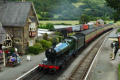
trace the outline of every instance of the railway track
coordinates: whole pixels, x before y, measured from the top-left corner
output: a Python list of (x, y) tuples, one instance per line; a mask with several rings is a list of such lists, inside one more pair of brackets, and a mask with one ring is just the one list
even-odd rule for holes
[[(99, 38), (101, 39), (98, 39), (96, 43), (94, 45), (91, 50), (88, 51), (87, 55), (84, 56), (84, 57), (80, 62), (76, 68), (72, 73), (69, 78), (66, 79), (69, 80), (84, 80), (84, 78), (90, 66), (90, 65), (92, 62), (95, 56), (103, 41), (106, 35), (108, 35), (109, 32), (106, 33)], [(69, 62), (68, 64), (65, 68), (65, 69), (56, 74), (52, 75), (54, 74), (48, 74), (47, 72), (39, 71), (38, 68), (39, 67), (37, 67), (26, 75), (21, 77), (22, 78), (15, 79), (18, 80), (57, 80), (57, 79), (64, 71), (69, 65)], [(74, 59), (71, 61), (70, 62), (74, 61)]]
[(90, 52), (81, 60), (83, 61), (80, 61), (80, 62), (76, 68), (72, 73), (70, 77), (69, 76), (68, 80), (84, 80), (84, 79), (89, 68), (93, 60), (99, 49), (105, 38), (105, 36), (109, 33), (105, 34), (104, 37), (103, 35), (101, 39), (97, 41), (97, 42), (93, 47), (91, 50), (92, 51), (88, 51)]

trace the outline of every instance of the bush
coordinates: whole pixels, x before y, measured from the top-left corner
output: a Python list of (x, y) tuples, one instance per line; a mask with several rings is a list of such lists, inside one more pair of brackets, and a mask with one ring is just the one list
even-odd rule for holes
[(58, 38), (60, 43), (64, 38), (63, 36), (59, 36)]
[(56, 31), (55, 34), (55, 35), (59, 36), (62, 35), (60, 32)]
[(46, 23), (46, 28), (50, 30), (54, 30), (54, 28), (53, 24), (49, 23), (47, 25)]
[(54, 28), (53, 24), (49, 23), (45, 24), (41, 24), (37, 27), (39, 28), (44, 29), (54, 30)]
[(41, 43), (43, 48), (46, 49), (51, 47), (52, 46), (52, 42), (45, 40), (40, 40), (40, 44)]
[(35, 54), (36, 55), (43, 51), (43, 48), (41, 44), (40, 43), (36, 43), (34, 46), (28, 47), (28, 52), (27, 53), (31, 54)]
[(117, 33), (120, 32), (120, 28), (119, 30), (118, 28)]
[(46, 32), (44, 35), (43, 33), (43, 38), (44, 40), (48, 40), (48, 34)]

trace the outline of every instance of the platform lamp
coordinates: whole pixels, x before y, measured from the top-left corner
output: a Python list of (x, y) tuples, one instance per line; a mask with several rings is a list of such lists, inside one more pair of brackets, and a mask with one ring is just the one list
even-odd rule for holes
[(5, 53), (4, 50), (7, 48), (4, 46), (2, 46), (3, 53), (4, 65), (5, 67), (6, 65)]

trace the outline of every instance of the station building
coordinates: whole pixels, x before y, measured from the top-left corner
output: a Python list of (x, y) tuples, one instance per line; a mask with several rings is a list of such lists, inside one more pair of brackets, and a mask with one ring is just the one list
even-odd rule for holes
[(35, 43), (35, 41), (37, 37), (37, 30), (38, 20), (36, 14), (36, 12), (34, 6), (32, 2), (10, 2), (2, 1), (4, 2), (0, 2), (0, 22), (1, 22), (6, 33), (7, 35), (8, 33), (10, 40), (11, 38), (12, 44), (11, 46), (13, 46), (19, 49), (17, 50), (22, 53), (25, 53), (25, 49), (26, 50), (28, 46), (33, 46)]

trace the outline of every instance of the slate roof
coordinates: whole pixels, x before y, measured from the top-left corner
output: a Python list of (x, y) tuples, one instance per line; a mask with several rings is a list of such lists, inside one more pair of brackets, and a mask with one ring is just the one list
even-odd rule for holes
[(2, 44), (6, 37), (6, 33), (2, 26), (1, 22), (0, 25), (0, 44)]
[(2, 5), (0, 5), (0, 21), (3, 25), (4, 26), (8, 26), (6, 27), (10, 26), (14, 26), (12, 27), (17, 26), (21, 26), (19, 27), (24, 26), (25, 26), (27, 20), (30, 10), (32, 7), (30, 6), (34, 6), (32, 4), (32, 2), (5, 2), (7, 3), (2, 3)]

